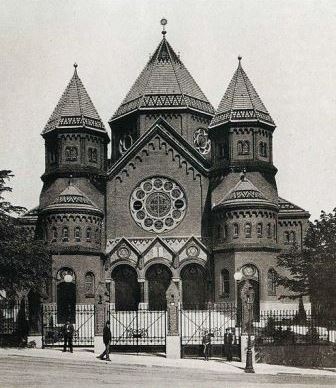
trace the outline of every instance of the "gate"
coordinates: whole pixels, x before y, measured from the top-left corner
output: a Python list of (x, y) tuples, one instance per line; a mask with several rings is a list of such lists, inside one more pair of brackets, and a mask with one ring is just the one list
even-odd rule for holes
[(166, 340), (166, 311), (153, 311), (149, 310), (127, 311), (118, 311), (109, 307), (108, 311), (108, 315), (111, 325), (111, 332), (112, 336), (111, 343), (111, 351), (161, 352), (165, 352)]
[[(74, 327), (73, 346), (84, 347), (94, 346), (94, 318), (95, 312), (94, 305), (90, 304), (90, 305), (77, 304), (70, 316), (71, 316), (70, 320)], [(54, 346), (63, 346), (63, 327), (65, 323), (64, 318), (57, 312), (57, 305), (52, 304), (42, 306), (42, 341), (43, 347)]]
[(27, 330), (26, 323), (26, 318), (27, 314), (26, 307), (24, 301), (20, 302), (0, 302), (0, 346), (15, 346), (19, 345), (22, 340), (22, 335), (23, 337)]
[(181, 333), (181, 341), (182, 357), (203, 357), (203, 352), (202, 339), (206, 332), (210, 333), (211, 338), (210, 357), (221, 357), (225, 356), (224, 339), (225, 332), (228, 327), (233, 335), (233, 342), (232, 349), (233, 357), (240, 359), (240, 328), (236, 324), (237, 309), (235, 305), (231, 304), (216, 304), (210, 306), (206, 309), (198, 309), (183, 307), (180, 311)]

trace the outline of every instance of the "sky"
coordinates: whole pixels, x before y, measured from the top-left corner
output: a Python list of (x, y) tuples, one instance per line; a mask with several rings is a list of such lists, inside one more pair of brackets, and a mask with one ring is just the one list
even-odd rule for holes
[(16, 176), (10, 181), (14, 191), (6, 197), (16, 204), (31, 208), (37, 206), (42, 185), (40, 178), (44, 170), (44, 143), (40, 134), (72, 75), (74, 62), (78, 62), (78, 73), (107, 128), (108, 122), (161, 40), (160, 18), (164, 17), (168, 20), (166, 37), (216, 109), (238, 64), (237, 55), (243, 56), (242, 65), (277, 126), (273, 140), (274, 165), (278, 168), (277, 181), (279, 195), (310, 211), (313, 220), (319, 217), (321, 210), (331, 211), (336, 205), (336, 175), (334, 170), (336, 162), (336, 65), (336, 1), (270, 0), (182, 0), (53, 0), (30, 1), (14, 0), (0, 0), (0, 80), (0, 169), (11, 169)]

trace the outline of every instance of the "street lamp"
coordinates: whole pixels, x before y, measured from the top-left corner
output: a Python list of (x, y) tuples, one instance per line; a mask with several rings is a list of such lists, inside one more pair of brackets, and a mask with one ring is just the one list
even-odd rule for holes
[[(245, 328), (245, 322), (247, 327), (248, 341), (247, 347), (246, 360), (245, 373), (255, 373), (253, 366), (252, 348), (251, 339), (252, 314), (252, 309), (254, 298), (254, 291), (252, 286), (249, 280), (245, 278), (245, 283), (241, 290), (242, 309), (242, 330), (246, 329)], [(234, 279), (238, 282), (242, 280), (243, 276), (242, 271), (237, 271), (234, 275)], [(246, 323), (246, 317), (243, 313), (247, 306), (248, 318)]]

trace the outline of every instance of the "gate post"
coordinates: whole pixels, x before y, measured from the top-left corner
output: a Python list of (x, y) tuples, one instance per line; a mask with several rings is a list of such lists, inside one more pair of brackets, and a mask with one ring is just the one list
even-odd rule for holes
[(100, 282), (97, 292), (95, 302), (94, 330), (94, 353), (101, 353), (105, 348), (103, 340), (103, 330), (105, 323), (105, 310), (108, 305), (106, 302), (106, 287), (104, 282)]
[(166, 292), (167, 304), (167, 323), (166, 346), (166, 358), (177, 359), (181, 358), (181, 346), (179, 324), (179, 316), (178, 311), (179, 309), (180, 295), (177, 282), (174, 278), (171, 283)]

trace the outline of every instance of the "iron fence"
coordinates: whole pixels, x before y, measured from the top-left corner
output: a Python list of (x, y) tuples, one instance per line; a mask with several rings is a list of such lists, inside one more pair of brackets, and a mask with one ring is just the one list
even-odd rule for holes
[(230, 303), (220, 303), (216, 304), (209, 304), (206, 308), (200, 309), (196, 306), (184, 306), (180, 310), (181, 342), (182, 357), (191, 356), (202, 356), (202, 342), (205, 334), (209, 334), (211, 339), (210, 356), (216, 356), (221, 357), (225, 355), (224, 338), (226, 329), (230, 329), (233, 336), (233, 341), (232, 348), (234, 357), (240, 358), (240, 328), (237, 322), (237, 309), (235, 305)]
[[(90, 304), (85, 305), (83, 304), (78, 304), (74, 306), (74, 310), (72, 316), (72, 323), (74, 327), (73, 346), (94, 346), (94, 326), (95, 312), (94, 305)], [(42, 336), (43, 346), (62, 346), (64, 341), (63, 330), (65, 322), (64, 319), (60, 319), (60, 315), (58, 313), (57, 304), (48, 304), (42, 306)]]
[(166, 311), (139, 310), (129, 311), (119, 311), (109, 306), (106, 318), (110, 320), (112, 337), (111, 342), (111, 351), (151, 351), (155, 352), (160, 351), (165, 351), (166, 339)]
[(336, 343), (336, 330), (332, 330), (332, 321), (328, 322), (312, 315), (309, 311), (304, 316), (300, 316), (297, 310), (292, 311), (264, 311), (260, 312), (260, 316), (258, 321), (253, 322), (252, 327), (252, 333), (255, 337), (255, 343), (260, 346), (265, 345), (291, 345), (295, 344), (300, 345), (309, 345), (314, 344), (327, 345), (331, 343)]

